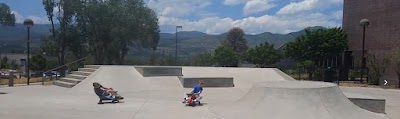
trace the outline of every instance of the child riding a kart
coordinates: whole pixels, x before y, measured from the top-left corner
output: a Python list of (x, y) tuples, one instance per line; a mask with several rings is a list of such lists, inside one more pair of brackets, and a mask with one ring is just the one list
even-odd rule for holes
[(201, 79), (199, 82), (199, 84), (194, 85), (193, 90), (189, 93), (186, 94), (187, 97), (185, 97), (183, 102), (181, 103), (186, 103), (187, 105), (196, 106), (196, 104), (200, 105), (201, 103), (200, 101), (202, 97), (199, 95), (202, 93), (203, 89), (203, 87), (202, 87), (204, 83)]
[(115, 103), (115, 102), (119, 102), (119, 100), (125, 99), (116, 92), (119, 92), (112, 89), (114, 88), (107, 88), (103, 86), (97, 82), (94, 82), (93, 84), (94, 90), (96, 94), (99, 98), (99, 100), (98, 104), (103, 104), (102, 100), (110, 100)]

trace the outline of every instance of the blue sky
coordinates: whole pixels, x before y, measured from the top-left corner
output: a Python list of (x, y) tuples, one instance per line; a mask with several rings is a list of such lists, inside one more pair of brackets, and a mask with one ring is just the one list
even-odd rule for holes
[[(341, 25), (343, 10), (343, 0), (144, 0), (148, 6), (155, 10), (158, 14), (161, 31), (170, 33), (175, 32), (175, 25), (182, 25), (184, 31), (199, 31), (211, 34), (218, 34), (223, 33), (234, 27), (241, 27), (247, 34), (256, 34), (265, 32), (280, 33), (287, 33), (300, 30), (307, 27), (316, 26), (334, 27)], [(0, 2), (8, 4), (16, 15), (17, 19), (17, 22), (21, 23), (26, 18), (31, 18), (38, 24), (47, 24), (49, 23), (42, 4), (42, 0), (0, 0)]]

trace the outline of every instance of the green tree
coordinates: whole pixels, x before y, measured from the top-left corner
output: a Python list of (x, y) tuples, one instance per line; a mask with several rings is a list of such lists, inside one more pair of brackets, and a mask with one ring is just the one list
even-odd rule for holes
[(41, 40), (42, 41), (40, 46), (40, 50), (46, 53), (47, 56), (56, 57), (58, 58), (58, 48), (57, 41), (56, 41), (51, 38), (53, 36), (51, 35), (47, 35), (49, 36), (42, 37)]
[(152, 65), (156, 65), (157, 64), (156, 60), (157, 62), (157, 58), (154, 52), (152, 52), (149, 57), (149, 64)]
[(10, 68), (14, 70), (15, 70), (19, 69), (19, 65), (17, 64), (16, 60), (12, 60), (10, 64)]
[[(142, 47), (155, 50), (157, 48), (159, 37), (159, 32), (158, 19), (155, 12), (146, 6), (144, 0), (108, 0), (104, 1), (94, 0), (43, 0), (43, 4), (50, 21), (58, 21), (59, 27), (55, 29), (53, 23), (51, 32), (53, 33), (43, 41), (42, 49), (50, 54), (55, 54), (58, 58), (60, 66), (66, 63), (66, 53), (73, 52), (70, 56), (79, 59), (88, 56), (92, 56), (94, 64), (123, 64), (130, 47)], [(53, 8), (58, 9), (59, 13), (54, 14)], [(83, 62), (78, 62), (78, 64), (83, 64)]]
[(278, 62), (283, 58), (282, 54), (279, 50), (275, 49), (273, 44), (270, 45), (267, 41), (266, 43), (258, 45), (254, 48), (252, 48), (247, 51), (245, 55), (245, 60), (251, 63), (256, 65), (258, 67), (265, 67), (269, 65), (271, 65)]
[[(49, 51), (54, 51), (56, 52), (59, 63), (60, 66), (65, 64), (66, 58), (65, 59), (68, 46), (72, 43), (75, 43), (70, 41), (82, 40), (80, 39), (75, 39), (74, 37), (76, 29), (73, 28), (76, 26), (77, 19), (76, 21), (76, 15), (78, 11), (81, 11), (82, 4), (81, 0), (43, 0), (42, 2), (43, 4), (49, 19), (52, 23), (52, 28), (50, 31), (53, 33), (51, 34), (52, 38), (51, 40), (45, 41), (44, 45), (46, 45), (51, 44), (55, 46), (43, 46), (43, 48), (55, 48), (53, 49), (43, 49), (44, 51), (51, 50)], [(56, 17), (56, 18), (59, 23), (59, 27), (55, 30), (54, 23), (54, 18), (52, 17)], [(65, 72), (64, 72), (67, 68), (63, 67), (60, 72), (61, 76), (65, 76)], [(55, 15), (54, 16), (53, 9), (58, 9), (59, 12)], [(54, 52), (49, 52), (50, 55)], [(75, 49), (77, 48), (72, 48)]]
[(48, 70), (58, 67), (58, 61), (56, 60), (46, 60), (46, 66), (45, 70)]
[(204, 52), (206, 53), (199, 54), (192, 59), (191, 65), (198, 66), (212, 66), (214, 63), (213, 54), (210, 52)]
[[(51, 46), (56, 46), (56, 43), (60, 43), (55, 40), (57, 40), (56, 37), (56, 30), (54, 24), (54, 9), (56, 6), (56, 2), (53, 0), (42, 0), (42, 4), (44, 5), (44, 8), (48, 17), (48, 18), (51, 23), (52, 29), (50, 29), (51, 33), (52, 33), (49, 37), (51, 36), (52, 37), (51, 41), (50, 38), (46, 38), (46, 42), (52, 43)], [(49, 50), (53, 50), (52, 52), (48, 52), (54, 54), (53, 56), (57, 56), (60, 63), (60, 58), (57, 53), (59, 52), (59, 49), (57, 48), (49, 47), (52, 49), (46, 49)], [(48, 46), (47, 48), (49, 48)]]
[(379, 85), (379, 83), (383, 77), (385, 73), (387, 68), (389, 67), (390, 61), (389, 57), (383, 56), (377, 56), (373, 54), (368, 54), (368, 59), (367, 63), (369, 71), (368, 74), (368, 84), (373, 85)]
[(214, 60), (219, 66), (228, 67), (237, 67), (239, 63), (239, 57), (238, 55), (232, 48), (224, 46), (219, 46), (214, 52)]
[(44, 57), (42, 53), (38, 53), (34, 55), (30, 60), (31, 60), (29, 64), (31, 65), (29, 66), (31, 70), (36, 71), (42, 71), (46, 70), (46, 65), (47, 61)]
[[(285, 54), (290, 58), (294, 59), (299, 62), (302, 62), (308, 60), (313, 62), (314, 66), (319, 63), (334, 58), (344, 51), (348, 49), (347, 36), (341, 28), (331, 28), (329, 29), (324, 29), (309, 31), (311, 30), (306, 30), (306, 34), (302, 36), (296, 38), (296, 40), (288, 43), (285, 48)], [(309, 78), (312, 79), (312, 73), (315, 68), (313, 67), (308, 70)]]
[(114, 1), (86, 1), (83, 12), (77, 15), (78, 18), (85, 22), (79, 22), (79, 25), (88, 37), (89, 50), (94, 54), (96, 64), (113, 63), (122, 63), (129, 50), (129, 46), (138, 46), (155, 49), (158, 42), (159, 36), (158, 19), (154, 11), (147, 7), (143, 1), (144, 0), (116, 0)]
[(0, 69), (5, 69), (9, 68), (9, 66), (8, 59), (9, 61), (8, 57), (3, 57), (1, 61), (1, 65)]
[(221, 42), (222, 45), (233, 49), (235, 52), (240, 54), (245, 53), (248, 48), (249, 48), (247, 41), (244, 37), (245, 33), (244, 32), (241, 28), (237, 27), (233, 27), (235, 28), (230, 29), (226, 37), (226, 39)]
[(11, 12), (10, 8), (7, 4), (3, 3), (0, 3), (0, 24), (4, 26), (14, 26), (15, 24), (15, 15), (12, 13)]
[(400, 89), (400, 48), (396, 48), (395, 50), (394, 48), (394, 51), (390, 58), (391, 59), (391, 63), (393, 63), (392, 67), (393, 66), (396, 73), (399, 81), (398, 86)]
[(171, 66), (175, 64), (175, 60), (173, 56), (170, 54), (165, 58), (164, 64), (165, 63), (164, 65)]

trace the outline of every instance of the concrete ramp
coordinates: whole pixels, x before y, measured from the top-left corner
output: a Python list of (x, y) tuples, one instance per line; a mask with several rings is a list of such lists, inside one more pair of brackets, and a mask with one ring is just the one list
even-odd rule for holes
[(288, 81), (273, 81), (255, 84), (249, 91), (247, 94), (240, 99), (234, 102), (226, 102), (226, 104), (215, 105), (210, 108), (211, 112), (220, 117), (226, 119), (243, 119), (247, 118), (252, 119), (264, 118), (277, 119), (388, 119), (385, 115), (371, 112), (363, 109), (357, 106), (350, 101), (335, 84), (318, 82)]
[(179, 79), (181, 83), (184, 88), (191, 88), (201, 80), (205, 82), (204, 83), (203, 87), (226, 87), (224, 88), (230, 87), (234, 87), (234, 78), (232, 77), (179, 77)]
[(182, 76), (182, 67), (164, 66), (135, 66), (136, 70), (144, 77), (150, 77), (167, 76)]

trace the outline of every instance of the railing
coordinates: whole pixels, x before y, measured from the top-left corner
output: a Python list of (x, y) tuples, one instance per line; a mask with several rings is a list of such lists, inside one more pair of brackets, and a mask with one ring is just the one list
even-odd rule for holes
[[(45, 76), (42, 76), (42, 85), (44, 85), (44, 81), (47, 73), (52, 72), (50, 71), (58, 70), (59, 69), (75, 63), (86, 59), (90, 56), (86, 56), (86, 57), (73, 61), (57, 67), (46, 71), (41, 74)], [(56, 75), (56, 80), (58, 78), (58, 74), (54, 74)]]

